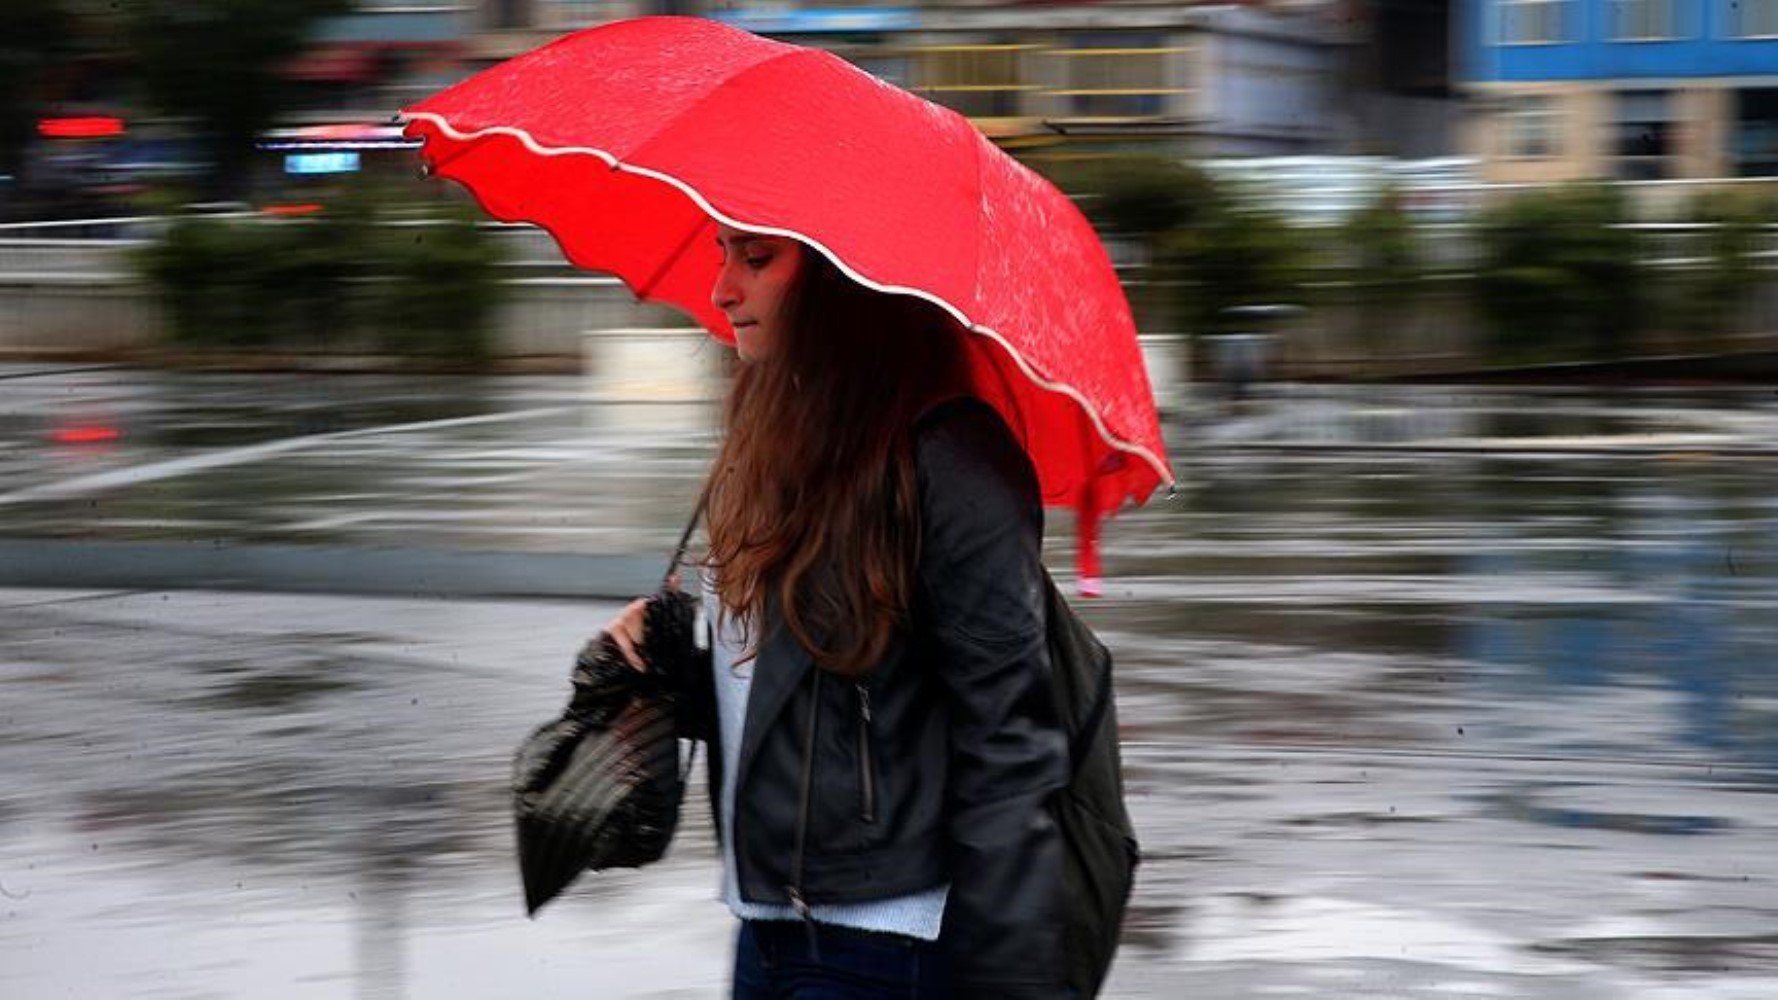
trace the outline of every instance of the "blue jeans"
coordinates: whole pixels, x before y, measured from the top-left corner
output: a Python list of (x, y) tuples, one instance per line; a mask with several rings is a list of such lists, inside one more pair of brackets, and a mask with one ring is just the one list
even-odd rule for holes
[(788, 921), (743, 921), (737, 938), (733, 993), (736, 1000), (948, 1000), (948, 972), (939, 943), (821, 924), (813, 924), (815, 952), (811, 952), (810, 925)]

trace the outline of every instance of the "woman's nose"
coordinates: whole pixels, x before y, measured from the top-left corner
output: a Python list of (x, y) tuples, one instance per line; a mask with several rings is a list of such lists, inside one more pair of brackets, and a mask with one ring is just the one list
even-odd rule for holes
[(738, 303), (739, 299), (738, 291), (725, 270), (720, 271), (712, 289), (711, 296), (712, 303), (717, 309), (725, 311)]

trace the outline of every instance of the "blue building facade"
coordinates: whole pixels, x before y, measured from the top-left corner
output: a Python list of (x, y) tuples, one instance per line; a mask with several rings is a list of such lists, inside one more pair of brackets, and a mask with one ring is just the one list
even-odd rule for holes
[(1463, 87), (1475, 101), (1468, 143), (1497, 180), (1551, 180), (1601, 176), (1634, 179), (1778, 175), (1778, 0), (1467, 0), (1455, 21), (1453, 49)]

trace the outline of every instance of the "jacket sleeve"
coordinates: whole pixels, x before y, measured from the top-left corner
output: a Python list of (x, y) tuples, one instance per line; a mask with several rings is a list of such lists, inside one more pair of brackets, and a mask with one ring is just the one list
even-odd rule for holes
[(920, 604), (948, 700), (949, 774), (946, 796), (951, 882), (944, 929), (957, 995), (971, 997), (1055, 997), (1063, 994), (1059, 956), (1062, 844), (1045, 802), (1067, 779), (1067, 746), (1050, 689), (1041, 554), (1042, 512), (1036, 478), (1025, 455), (996, 413), (979, 404), (955, 410), (922, 431), (917, 446), (922, 525), (919, 567)]

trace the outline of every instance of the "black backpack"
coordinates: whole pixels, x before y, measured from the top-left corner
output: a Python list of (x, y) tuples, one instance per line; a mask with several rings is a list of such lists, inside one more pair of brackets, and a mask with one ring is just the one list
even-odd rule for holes
[(1066, 983), (1082, 999), (1098, 995), (1116, 950), (1140, 855), (1124, 799), (1121, 759), (1111, 678), (1112, 656), (1087, 625), (1073, 612), (1046, 570), (1046, 627), (1052, 687), (1070, 747), (1071, 773), (1069, 783), (1052, 797), (1050, 807), (1064, 844), (1062, 927), (1063, 969)]
[[(1081, 1000), (1098, 995), (1115, 954), (1139, 859), (1139, 848), (1125, 802), (1109, 651), (1069, 605), (1045, 569), (1046, 641), (1051, 667), (1051, 685), (1059, 717), (1070, 743), (1070, 782), (1052, 796), (1049, 807), (1060, 832), (1064, 851), (1063, 902), (1060, 906), (1064, 981)], [(955, 406), (992, 407), (974, 396), (952, 396), (928, 404), (916, 420), (916, 426)]]

